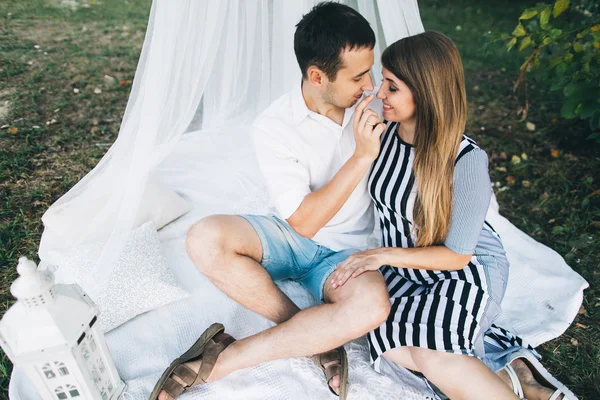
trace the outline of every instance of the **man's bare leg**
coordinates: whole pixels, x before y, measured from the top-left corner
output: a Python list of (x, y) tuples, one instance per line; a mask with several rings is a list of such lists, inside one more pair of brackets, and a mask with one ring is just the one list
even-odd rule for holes
[[(243, 217), (222, 215), (208, 217), (198, 222), (190, 229), (186, 243), (187, 250), (195, 264), (222, 291), (242, 305), (278, 323), (286, 321), (299, 311), (298, 307), (276, 286), (269, 275), (259, 263), (262, 258), (262, 248), (260, 240), (253, 227)], [(344, 291), (338, 290), (334, 293), (325, 292), (325, 302), (334, 302), (344, 298), (343, 293), (351, 293), (349, 289)], [(381, 289), (380, 298), (385, 298), (384, 309), (390, 307), (383, 279), (377, 274)], [(340, 376), (335, 376), (329, 384), (338, 392), (340, 384)], [(200, 363), (189, 363), (190, 368), (198, 370)], [(331, 349), (326, 344), (325, 349), (307, 355), (317, 354)], [(368, 313), (369, 307), (365, 306), (364, 312)], [(286, 357), (275, 356), (273, 359)], [(335, 361), (326, 365), (337, 363)], [(252, 281), (252, 286), (247, 285)]]
[(370, 271), (350, 281), (340, 288), (326, 292), (331, 302), (302, 310), (287, 321), (257, 334), (238, 341), (229, 346), (221, 353), (209, 378), (210, 381), (219, 379), (237, 370), (250, 367), (261, 363), (278, 359), (313, 355), (333, 349), (365, 334), (381, 324), (388, 317), (390, 304), (385, 282), (378, 272)]
[[(277, 359), (318, 354), (340, 346), (347, 342), (363, 335), (381, 324), (389, 315), (390, 301), (385, 283), (380, 273), (371, 271), (360, 276), (338, 289), (333, 289), (326, 284), (325, 299), (328, 303), (300, 311), (278, 325), (250, 337), (234, 342), (221, 353), (208, 380), (215, 380), (227, 375), (234, 371)], [(259, 280), (262, 276), (252, 266), (257, 265), (273, 286), (263, 294), (260, 301), (251, 301), (235, 292), (231, 297), (247, 307), (271, 319), (268, 315), (280, 320), (294, 308), (281, 301), (276, 309), (264, 304), (267, 299), (266, 293), (270, 293), (272, 298), (279, 298), (283, 297), (293, 304), (274, 284), (262, 266), (256, 261), (263, 257), (256, 249), (260, 247), (260, 240), (248, 222), (239, 217), (224, 217), (218, 216), (206, 222), (224, 227), (223, 223), (232, 223), (212, 240), (204, 243), (217, 241), (221, 243), (211, 257), (201, 256), (201, 270), (227, 294), (235, 291), (237, 287), (243, 290), (249, 279), (249, 273)], [(255, 238), (255, 242), (241, 240), (247, 247), (243, 249), (237, 248), (234, 255), (244, 254), (254, 262), (241, 261), (234, 256), (233, 260), (225, 261), (232, 269), (232, 261), (246, 270), (246, 275), (233, 274), (236, 279), (219, 276), (221, 262), (210, 265), (203, 263), (223, 254), (223, 248), (228, 248), (232, 243), (223, 243), (221, 234), (234, 232)], [(245, 295), (251, 298), (264, 289), (257, 286), (253, 291), (247, 291)], [(187, 246), (193, 258), (197, 255), (188, 240)], [(189, 363), (190, 368), (198, 370), (200, 363)], [(245, 230), (237, 218), (241, 219), (251, 231)], [(161, 393), (161, 399), (168, 399), (165, 393)], [(194, 234), (191, 229), (189, 237)]]
[(188, 232), (186, 243), (187, 252), (198, 269), (203, 273), (223, 292), (238, 303), (276, 323), (285, 322), (300, 310), (275, 284), (266, 270), (260, 263), (262, 259), (262, 247), (259, 236), (247, 220), (239, 216), (221, 215), (216, 215), (202, 219), (192, 226)]

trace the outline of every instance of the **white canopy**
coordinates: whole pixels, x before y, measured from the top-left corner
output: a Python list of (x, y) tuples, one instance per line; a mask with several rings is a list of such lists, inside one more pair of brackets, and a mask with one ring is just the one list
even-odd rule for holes
[[(286, 1), (282, 0), (241, 1), (237, 0), (154, 0), (146, 35), (128, 103), (117, 140), (95, 168), (67, 193), (48, 209), (42, 218), (45, 228), (39, 249), (40, 259), (52, 264), (52, 252), (69, 252), (84, 243), (95, 240), (105, 241), (104, 251), (95, 263), (94, 273), (81, 285), (92, 297), (105, 286), (122, 248), (126, 233), (147, 221), (149, 208), (156, 207), (156, 190), (150, 190), (152, 176), (157, 167), (173, 149), (185, 132), (198, 129), (215, 130), (235, 124), (245, 127), (271, 102), (287, 91), (301, 77), (293, 51), (293, 36), (296, 24), (319, 0)], [(377, 35), (375, 74), (380, 74), (379, 56), (386, 43), (423, 31), (416, 0), (357, 0), (343, 2), (357, 9), (368, 19)], [(161, 192), (169, 190), (161, 185)]]

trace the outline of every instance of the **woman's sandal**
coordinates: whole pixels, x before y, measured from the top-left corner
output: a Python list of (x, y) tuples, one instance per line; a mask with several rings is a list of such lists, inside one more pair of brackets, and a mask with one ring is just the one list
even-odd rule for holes
[(563, 384), (551, 375), (543, 366), (533, 354), (527, 351), (519, 350), (512, 354), (508, 365), (504, 368), (512, 382), (514, 392), (520, 399), (524, 398), (523, 388), (514, 369), (510, 363), (517, 358), (525, 363), (532, 373), (536, 381), (547, 388), (554, 389), (555, 391), (548, 400), (556, 400), (563, 394), (563, 400), (577, 400), (577, 397)]
[[(215, 365), (218, 355), (235, 340), (230, 336), (223, 340), (218, 342), (214, 341), (214, 337), (220, 333), (224, 332), (224, 325), (217, 323), (211, 325), (187, 351), (171, 363), (169, 367), (165, 370), (156, 384), (148, 400), (157, 400), (159, 393), (163, 390), (169, 394), (172, 398), (176, 398), (191, 387), (205, 383)], [(202, 360), (199, 371), (196, 372), (183, 364), (188, 362)], [(186, 385), (182, 385), (170, 377), (174, 374), (181, 379)]]
[[(324, 371), (328, 387), (331, 392), (337, 396), (338, 396), (330, 385), (332, 378), (338, 375), (340, 376), (340, 391), (339, 396), (340, 400), (346, 400), (348, 391), (348, 361), (346, 352), (343, 346), (337, 348), (327, 352), (316, 355), (312, 357), (313, 361)], [(329, 365), (326, 367), (324, 365), (338, 360), (338, 363)]]

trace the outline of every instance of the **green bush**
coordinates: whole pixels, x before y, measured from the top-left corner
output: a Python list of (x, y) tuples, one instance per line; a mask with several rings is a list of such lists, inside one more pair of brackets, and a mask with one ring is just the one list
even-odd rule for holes
[[(561, 91), (563, 96), (561, 116), (566, 119), (578, 118), (588, 120), (592, 132), (589, 138), (600, 143), (600, 29), (599, 6), (597, 1), (584, 0), (574, 4), (567, 0), (558, 0), (553, 4), (541, 4), (523, 11), (515, 28), (511, 34), (502, 34), (499, 39), (505, 41), (507, 50), (517, 49), (525, 54), (525, 59), (520, 69), (519, 76), (515, 84), (516, 89), (526, 84), (527, 72), (534, 71), (551, 91)], [(529, 103), (526, 102), (525, 114)]]

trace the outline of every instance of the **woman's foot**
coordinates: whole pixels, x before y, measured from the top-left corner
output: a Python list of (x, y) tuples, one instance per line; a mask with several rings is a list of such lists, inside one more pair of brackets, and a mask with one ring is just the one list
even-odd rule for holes
[[(515, 371), (523, 389), (524, 395), (527, 400), (548, 400), (554, 393), (556, 389), (549, 388), (542, 385), (536, 380), (532, 372), (529, 368), (526, 363), (518, 358), (515, 358), (510, 364)], [(507, 385), (512, 388), (513, 386), (512, 382), (508, 374), (504, 369), (497, 373)], [(562, 400), (564, 396), (560, 395), (556, 400)]]
[[(196, 374), (197, 374), (200, 369), (202, 364), (202, 359), (198, 360), (194, 360), (181, 364), (188, 368)], [(231, 337), (231, 336), (223, 332), (221, 332), (214, 336), (213, 340), (218, 343), (222, 341)], [(167, 392), (163, 390), (158, 394), (158, 400), (175, 400)], [(172, 373), (169, 377), (181, 385), (185, 387), (186, 383), (178, 376)], [(206, 380), (208, 382), (215, 380), (214, 375), (215, 370), (214, 367)]]

